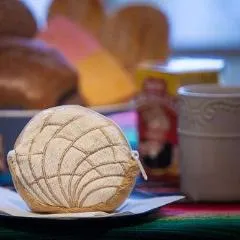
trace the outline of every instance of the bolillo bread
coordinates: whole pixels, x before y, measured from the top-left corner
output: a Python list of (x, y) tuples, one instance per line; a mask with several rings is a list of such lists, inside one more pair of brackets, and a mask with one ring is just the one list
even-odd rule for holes
[(58, 105), (59, 101), (76, 88), (78, 80), (78, 75), (76, 71), (60, 52), (41, 41), (21, 38), (5, 38), (0, 40), (0, 90), (1, 94), (0, 99), (0, 108), (13, 108), (36, 109), (41, 109)]
[(93, 111), (83, 107), (73, 105), (51, 108), (43, 111), (36, 115), (27, 125), (23, 130), (16, 142), (14, 149), (8, 153), (8, 162), (15, 186), (20, 195), (34, 212), (47, 213), (86, 212), (99, 211), (112, 212), (123, 203), (130, 193), (134, 185), (135, 178), (139, 172), (136, 156), (133, 153), (126, 139), (117, 125), (109, 119)]

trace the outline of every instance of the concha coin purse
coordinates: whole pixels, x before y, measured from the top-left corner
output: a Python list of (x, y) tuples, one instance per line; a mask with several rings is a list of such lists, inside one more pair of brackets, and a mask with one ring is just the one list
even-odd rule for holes
[(90, 212), (97, 211), (112, 212), (117, 208), (125, 201), (132, 190), (136, 177), (141, 169), (145, 177), (144, 172), (139, 161), (137, 152), (132, 151), (125, 137), (119, 127), (112, 121), (108, 118), (87, 108), (76, 106), (61, 106), (48, 109), (40, 112), (28, 123), (21, 133), (16, 142), (13, 150), (8, 153), (8, 163), (16, 189), (32, 211), (42, 213), (59, 213)]

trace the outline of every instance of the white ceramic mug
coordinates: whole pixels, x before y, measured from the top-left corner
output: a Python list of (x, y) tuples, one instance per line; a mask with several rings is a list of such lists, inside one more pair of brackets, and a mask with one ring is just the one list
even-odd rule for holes
[(182, 87), (178, 90), (179, 100), (179, 118), (178, 129), (180, 145), (180, 159), (181, 181), (181, 188), (182, 192), (195, 201), (240, 201), (240, 87), (225, 87), (218, 85), (200, 84), (198, 85), (190, 85)]

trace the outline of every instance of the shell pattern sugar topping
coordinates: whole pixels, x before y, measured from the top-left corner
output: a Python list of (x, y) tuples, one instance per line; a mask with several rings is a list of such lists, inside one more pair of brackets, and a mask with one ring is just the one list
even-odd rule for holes
[(117, 208), (127, 197), (131, 191), (135, 181), (135, 178), (139, 171), (137, 164), (132, 155), (131, 149), (126, 139), (117, 125), (109, 119), (89, 109), (78, 106), (61, 106), (42, 111), (36, 115), (27, 125), (23, 130), (16, 142), (14, 149), (8, 153), (8, 161), (16, 189), (32, 210), (38, 212), (69, 212), (102, 211), (110, 212)]

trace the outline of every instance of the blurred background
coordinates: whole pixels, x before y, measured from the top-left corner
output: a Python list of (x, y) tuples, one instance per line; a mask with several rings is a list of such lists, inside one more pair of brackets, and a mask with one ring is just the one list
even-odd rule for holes
[[(222, 75), (222, 80), (232, 84), (240, 84), (240, 70), (238, 66), (240, 59), (240, 17), (239, 13), (240, 3), (238, 0), (225, 1), (225, 0), (151, 0), (147, 1), (158, 5), (166, 16), (170, 25), (169, 40), (173, 55), (199, 56), (222, 57), (226, 60), (226, 68)], [(52, 3), (52, 0), (22, 0), (31, 10), (37, 20), (39, 28), (44, 28), (47, 23), (48, 9)], [(104, 4), (109, 11), (114, 10), (129, 2), (128, 0), (104, 0)], [(142, 0), (129, 1), (132, 2), (147, 2)]]
[[(89, 107), (111, 117), (121, 126), (134, 149), (139, 149), (141, 155), (145, 154), (146, 161), (150, 161), (150, 175), (157, 176), (178, 177), (178, 154), (176, 96), (179, 86), (191, 83), (223, 83), (229, 85), (240, 85), (240, 29), (239, 0), (93, 0), (1, 0), (0, 6), (0, 172), (7, 172), (6, 155), (13, 147), (18, 135), (30, 118), (40, 110), (60, 105), (77, 104)], [(152, 99), (164, 99), (166, 105), (163, 111), (159, 102), (151, 103)], [(162, 161), (160, 156), (167, 156), (167, 160)]]

